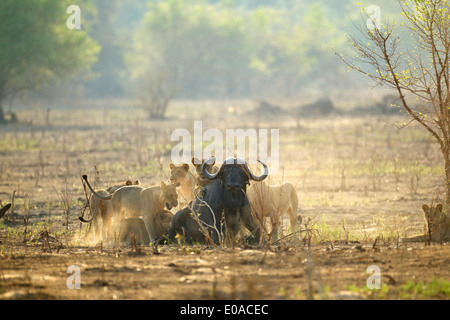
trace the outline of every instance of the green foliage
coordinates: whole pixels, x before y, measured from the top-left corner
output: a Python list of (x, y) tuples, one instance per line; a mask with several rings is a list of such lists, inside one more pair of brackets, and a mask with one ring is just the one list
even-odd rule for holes
[(331, 11), (323, 5), (315, 4), (307, 5), (303, 2), (297, 5), (287, 6), (280, 5), (247, 7), (238, 2), (222, 1), (215, 3), (204, 1), (169, 0), (149, 3), (148, 10), (134, 39), (133, 49), (126, 58), (133, 79), (146, 82), (148, 78), (164, 72), (166, 81), (176, 87), (178, 96), (192, 98), (214, 96), (248, 97), (274, 93), (285, 96), (294, 96), (300, 86), (308, 79), (319, 79), (325, 75), (333, 76), (343, 71), (334, 58), (333, 47), (342, 45), (345, 41), (344, 34), (327, 16)]
[[(230, 11), (218, 9), (203, 2), (193, 3), (189, 1), (175, 0), (171, 0), (163, 2), (150, 3), (148, 11), (143, 20), (143, 26), (136, 35), (134, 54), (128, 58), (132, 68), (132, 74), (135, 79), (147, 80), (146, 78), (164, 71), (167, 80), (175, 85), (180, 92), (192, 91), (192, 87), (201, 84), (203, 92), (212, 92), (222, 76), (228, 78), (234, 77), (239, 70), (242, 63), (246, 64), (246, 36), (243, 30), (243, 21), (241, 17), (235, 17)], [(218, 57), (228, 57), (222, 60)]]
[(400, 287), (401, 297), (404, 298), (408, 298), (412, 299), (420, 297), (425, 298), (435, 298), (450, 297), (450, 281), (442, 278), (437, 279), (437, 278), (433, 276), (432, 281), (428, 282), (421, 281), (419, 282), (409, 281)]
[(444, 299), (450, 297), (450, 281), (443, 278), (437, 278), (433, 276), (431, 281), (421, 281), (417, 282), (412, 280), (407, 281), (405, 284), (397, 286), (389, 286), (383, 283), (382, 282), (380, 290), (369, 290), (366, 286), (362, 288), (356, 285), (347, 286), (347, 289), (353, 292), (360, 293), (368, 296), (373, 299), (390, 299), (393, 297), (397, 297), (400, 299)]
[[(199, 1), (177, 0), (152, 1), (136, 0), (83, 0), (76, 2), (82, 9), (82, 30), (67, 30), (66, 25), (68, 0), (33, 0), (25, 1), (5, 0), (0, 2), (0, 45), (9, 49), (0, 51), (0, 100), (21, 90), (37, 88), (51, 82), (65, 79), (90, 68), (98, 77), (87, 83), (85, 93), (94, 97), (125, 94), (136, 88), (139, 96), (148, 83), (161, 87), (161, 92), (169, 96), (175, 90), (178, 98), (253, 98), (298, 98), (300, 88), (310, 85), (334, 84), (346, 71), (333, 54), (337, 47), (344, 53), (345, 31), (352, 28), (352, 21), (359, 18), (360, 8), (356, 2), (349, 0), (336, 1), (322, 0), (281, 1), (265, 0), (203, 0)], [(394, 13), (392, 1), (381, 0), (377, 3), (381, 8), (383, 18)], [(362, 6), (369, 6), (371, 1), (363, 1)], [(102, 46), (101, 52), (95, 41)]]
[[(66, 79), (80, 71), (89, 68), (95, 61), (99, 47), (94, 41), (90, 39), (85, 30), (69, 30), (66, 25), (66, 21), (69, 16), (66, 11), (70, 1), (52, 0), (29, 0), (25, 1), (3, 0), (0, 3), (0, 45), (2, 49), (0, 53), (0, 102), (8, 96), (13, 95), (22, 90), (34, 89), (56, 79)], [(89, 4), (87, 1), (79, 1), (80, 5), (88, 8)]]

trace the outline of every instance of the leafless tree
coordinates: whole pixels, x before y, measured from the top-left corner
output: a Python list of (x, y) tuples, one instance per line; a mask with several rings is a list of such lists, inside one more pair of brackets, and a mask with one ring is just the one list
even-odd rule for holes
[(176, 89), (175, 82), (171, 80), (166, 71), (162, 70), (156, 70), (143, 81), (143, 93), (141, 96), (141, 101), (144, 108), (148, 113), (150, 119), (164, 119), (170, 101), (176, 93)]
[[(411, 120), (400, 125), (402, 127), (412, 122), (417, 122), (434, 137), (439, 145), (443, 156), (446, 182), (446, 204), (450, 207), (450, 79), (449, 65), (450, 51), (450, 0), (407, 1), (398, 0), (402, 13), (402, 21), (392, 21), (388, 19), (377, 27), (370, 28), (368, 24), (358, 28), (359, 36), (348, 35), (349, 44), (356, 50), (356, 56), (350, 57), (339, 54), (340, 59), (350, 68), (366, 75), (377, 84), (395, 90), (401, 102), (398, 107), (404, 109)], [(362, 16), (365, 21), (370, 21), (367, 13), (364, 9)]]

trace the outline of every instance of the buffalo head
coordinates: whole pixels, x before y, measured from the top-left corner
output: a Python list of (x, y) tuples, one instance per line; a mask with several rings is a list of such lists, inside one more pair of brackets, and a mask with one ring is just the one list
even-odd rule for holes
[(225, 197), (226, 203), (232, 207), (238, 207), (242, 205), (242, 201), (245, 196), (246, 186), (249, 182), (249, 180), (260, 181), (264, 180), (268, 175), (268, 168), (264, 163), (259, 160), (257, 161), (262, 164), (264, 168), (264, 173), (259, 176), (254, 175), (246, 163), (242, 158), (229, 158), (225, 160), (217, 172), (213, 174), (207, 171), (207, 166), (215, 163), (215, 159), (214, 157), (204, 162), (202, 168), (202, 172), (205, 177), (211, 180), (219, 179), (225, 191)]

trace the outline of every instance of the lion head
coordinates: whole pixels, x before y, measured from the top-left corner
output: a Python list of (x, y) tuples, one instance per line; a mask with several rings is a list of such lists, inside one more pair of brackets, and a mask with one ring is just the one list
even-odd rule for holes
[(170, 210), (173, 208), (178, 206), (178, 195), (176, 189), (176, 185), (170, 184), (166, 184), (163, 182), (161, 182), (161, 188), (163, 195), (163, 200), (167, 209)]
[(106, 192), (113, 193), (120, 188), (125, 186), (136, 185), (140, 186), (140, 182), (141, 181), (137, 180), (133, 183), (131, 180), (128, 180), (121, 182), (112, 186), (105, 190), (108, 191)]
[(170, 173), (170, 177), (169, 178), (171, 183), (174, 185), (180, 184), (186, 177), (189, 172), (189, 166), (188, 164), (174, 165), (172, 162), (169, 166), (171, 171)]
[(168, 232), (171, 222), (173, 218), (174, 214), (167, 210), (163, 210), (165, 211), (159, 212), (157, 213), (154, 218), (154, 223), (157, 237), (165, 234)]
[[(205, 161), (204, 159), (201, 160), (195, 157), (193, 157), (191, 161), (195, 168), (198, 179), (197, 184), (203, 186), (210, 183), (211, 181), (205, 177), (203, 173), (202, 172), (202, 166)], [(213, 164), (206, 163), (206, 169), (211, 173), (216, 173), (219, 169), (218, 167)]]
[(439, 204), (434, 207), (433, 206), (429, 207), (429, 206), (425, 204), (421, 206), (424, 213), (425, 219), (428, 227), (428, 231), (431, 235), (432, 234), (436, 231), (437, 227), (439, 226), (444, 214), (443, 211), (443, 204)]

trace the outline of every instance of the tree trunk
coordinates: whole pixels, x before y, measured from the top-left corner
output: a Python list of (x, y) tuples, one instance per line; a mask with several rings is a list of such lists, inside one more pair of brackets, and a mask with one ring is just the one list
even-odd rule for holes
[(9, 122), (5, 119), (4, 114), (3, 108), (0, 104), (0, 125)]
[(441, 151), (443, 151), (443, 152), (445, 167), (446, 190), (446, 207), (449, 208), (450, 208), (450, 155), (448, 151), (448, 147)]

